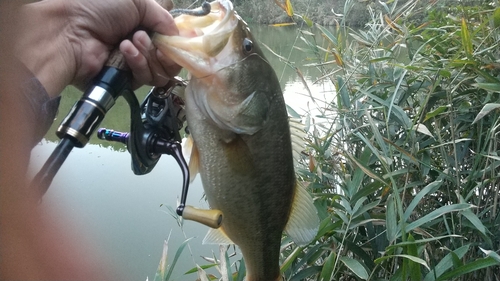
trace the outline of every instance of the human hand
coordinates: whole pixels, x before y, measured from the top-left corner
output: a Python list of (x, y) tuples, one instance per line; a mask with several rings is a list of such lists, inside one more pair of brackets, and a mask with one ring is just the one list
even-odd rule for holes
[[(100, 70), (106, 61), (110, 52), (132, 31), (139, 26), (162, 34), (177, 35), (178, 31), (170, 14), (153, 0), (124, 0), (120, 1), (108, 0), (46, 0), (23, 6), (21, 10), (20, 21), (21, 29), (19, 38), (16, 47), (18, 57), (34, 74), (46, 89), (50, 96), (57, 96), (67, 85), (72, 84), (82, 89), (86, 87), (90, 81)], [(158, 61), (157, 56), (162, 56), (153, 46), (149, 37), (144, 31), (137, 31), (130, 40), (123, 40), (119, 47), (132, 71), (133, 75), (133, 88), (145, 84), (163, 86), (168, 80), (179, 72), (180, 67), (163, 57)]]

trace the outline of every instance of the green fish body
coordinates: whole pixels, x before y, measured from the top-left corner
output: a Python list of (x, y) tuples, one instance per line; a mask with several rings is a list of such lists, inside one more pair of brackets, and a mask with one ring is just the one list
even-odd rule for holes
[(211, 2), (212, 13), (202, 18), (184, 15), (176, 18), (181, 36), (170, 36), (156, 35), (153, 40), (158, 49), (166, 56), (188, 70), (190, 78), (185, 94), (187, 122), (193, 139), (190, 167), (192, 173), (200, 172), (205, 193), (211, 208), (220, 210), (223, 214), (222, 226), (217, 230), (209, 231), (204, 243), (234, 243), (239, 246), (245, 261), (248, 281), (272, 281), (281, 279), (279, 261), (282, 232), (286, 231), (294, 241), (300, 245), (306, 244), (315, 237), (319, 222), (312, 199), (303, 188), (298, 185), (295, 176), (289, 120), (278, 78), (261, 51), (246, 24), (233, 10), (231, 2), (224, 0)]

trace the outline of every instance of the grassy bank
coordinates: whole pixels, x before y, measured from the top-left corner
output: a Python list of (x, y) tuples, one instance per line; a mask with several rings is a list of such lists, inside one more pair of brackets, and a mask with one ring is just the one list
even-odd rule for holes
[[(308, 182), (323, 221), (316, 241), (304, 249), (288, 248), (283, 254), (285, 264), (284, 271), (290, 280), (499, 280), (500, 264), (500, 191), (498, 145), (500, 94), (500, 54), (498, 50), (500, 11), (489, 5), (470, 6), (464, 5), (445, 6), (437, 2), (430, 6), (423, 6), (418, 1), (394, 1), (381, 11), (371, 10), (368, 25), (355, 31), (343, 24), (339, 25), (336, 33), (331, 33), (320, 25), (311, 23), (303, 32), (320, 33), (327, 41), (317, 42), (314, 36), (302, 36), (310, 43), (308, 51), (325, 78), (336, 86), (337, 99), (323, 105), (323, 114), (306, 117), (313, 129), (309, 139), (309, 150), (300, 173), (304, 181)], [(417, 18), (426, 18), (423, 24)]]

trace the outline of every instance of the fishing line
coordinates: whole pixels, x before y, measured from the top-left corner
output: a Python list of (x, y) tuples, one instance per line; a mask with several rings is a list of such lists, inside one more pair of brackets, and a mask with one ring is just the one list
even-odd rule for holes
[[(298, 32), (288, 54), (287, 61), (290, 62), (290, 58), (291, 58), (294, 47), (297, 43), (298, 40), (300, 36), (300, 32)], [(305, 89), (310, 92), (310, 96), (312, 101), (316, 107), (316, 108), (320, 108), (319, 104), (317, 103), (309, 89)], [(283, 67), (281, 75), (279, 79), (280, 84), (284, 76), (287, 65), (285, 64)], [(309, 0), (308, 3), (305, 14), (308, 14), (309, 7), (313, 6), (311, 4), (312, 0)], [(308, 88), (307, 84), (305, 80), (306, 79), (302, 79), (304, 84), (306, 88)], [(304, 24), (304, 21), (302, 21), (300, 27), (300, 29), (302, 29)], [(297, 73), (298, 68), (294, 65), (294, 69)], [(312, 112), (310, 108), (308, 108), (308, 112)]]
[(183, 15), (200, 16), (204, 16), (208, 15), (211, 11), (211, 5), (206, 1), (204, 1), (201, 6), (201, 7), (193, 9), (173, 9), (168, 12), (174, 17), (175, 17), (185, 14)]

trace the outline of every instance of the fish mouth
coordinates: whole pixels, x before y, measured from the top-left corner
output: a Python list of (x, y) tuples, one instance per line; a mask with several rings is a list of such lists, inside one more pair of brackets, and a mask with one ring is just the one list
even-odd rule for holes
[(161, 53), (175, 62), (187, 70), (193, 76), (198, 78), (207, 76), (216, 72), (220, 69), (228, 65), (228, 56), (233, 50), (229, 47), (230, 38), (238, 24), (238, 17), (235, 13), (232, 3), (228, 0), (218, 0), (210, 3), (211, 8), (211, 12), (204, 16), (197, 16), (184, 14), (179, 16), (174, 19), (175, 23), (179, 30), (179, 36), (169, 36), (157, 34), (153, 37), (153, 43)]

